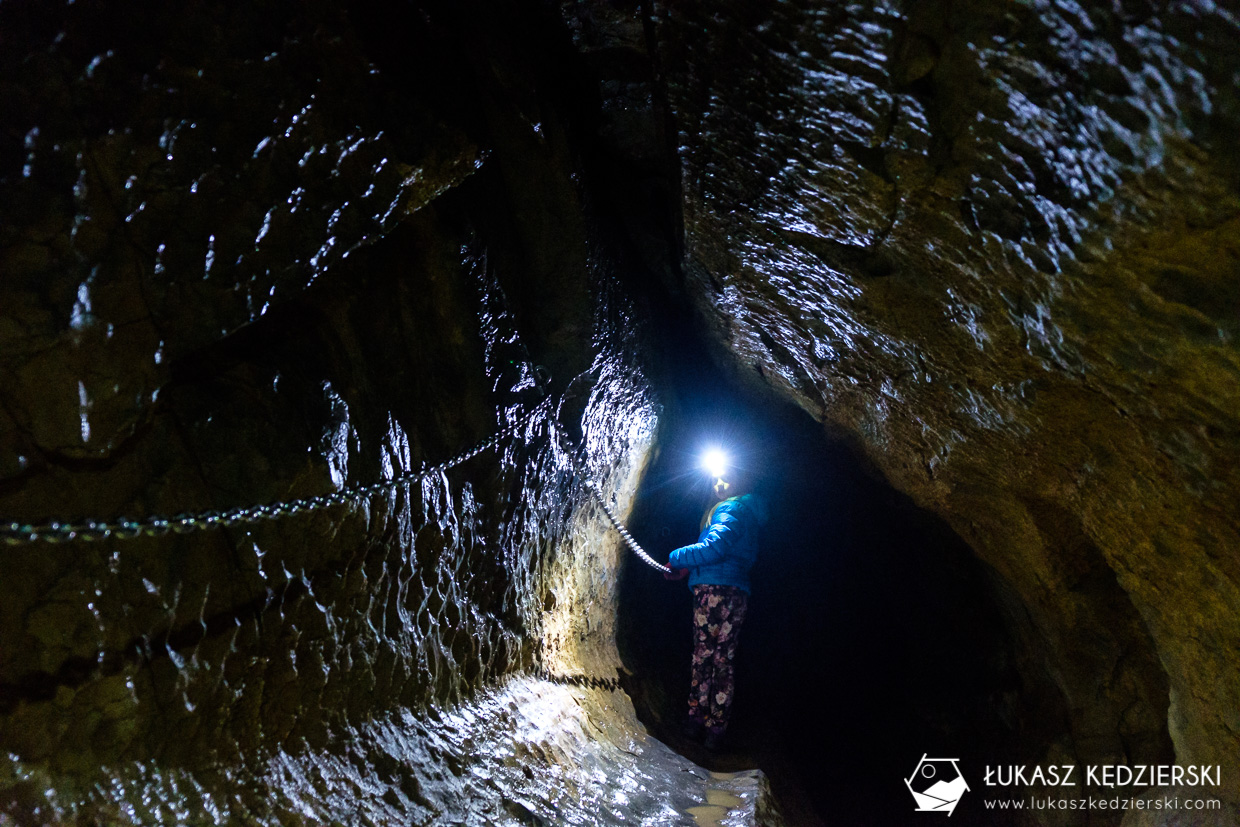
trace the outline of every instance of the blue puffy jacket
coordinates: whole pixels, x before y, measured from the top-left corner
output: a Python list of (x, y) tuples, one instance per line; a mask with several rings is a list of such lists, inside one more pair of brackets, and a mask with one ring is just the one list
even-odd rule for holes
[(689, 588), (700, 584), (736, 586), (748, 593), (750, 589), (749, 574), (758, 553), (758, 530), (769, 519), (765, 503), (753, 493), (725, 500), (718, 504), (709, 515), (697, 543), (676, 549), (669, 557), (668, 566), (674, 569), (684, 568), (690, 571)]

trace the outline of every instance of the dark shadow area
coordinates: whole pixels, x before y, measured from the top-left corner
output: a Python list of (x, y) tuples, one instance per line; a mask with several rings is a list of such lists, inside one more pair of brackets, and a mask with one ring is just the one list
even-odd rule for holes
[[(730, 770), (757, 765), (767, 772), (792, 824), (919, 824), (912, 797), (903, 784), (923, 755), (958, 758), (971, 770), (975, 798), (981, 795), (980, 767), (1018, 759), (1049, 722), (1029, 713), (1033, 693), (1023, 686), (1013, 642), (999, 604), (996, 578), (948, 527), (869, 472), (847, 447), (827, 440), (822, 427), (797, 408), (770, 398), (752, 398), (721, 376), (691, 342), (682, 342), (668, 378), (671, 384), (660, 447), (643, 484), (631, 525), (634, 536), (660, 561), (675, 547), (695, 541), (708, 496), (708, 482), (697, 461), (703, 445), (720, 443), (761, 477), (761, 491), (771, 507), (771, 521), (765, 528), (737, 660), (737, 693), (731, 730), (723, 751), (713, 756), (679, 736), (689, 678), (691, 596), (683, 582), (671, 583), (633, 559), (622, 578), (619, 641), (628, 674), (625, 684), (651, 732), (711, 769)], [(995, 823), (994, 814), (961, 805), (953, 824)]]

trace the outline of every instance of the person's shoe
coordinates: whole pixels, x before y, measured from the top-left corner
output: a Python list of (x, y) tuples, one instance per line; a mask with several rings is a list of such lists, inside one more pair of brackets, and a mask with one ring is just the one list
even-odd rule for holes
[(702, 722), (690, 717), (685, 720), (681, 728), (681, 733), (686, 739), (696, 742), (701, 742), (706, 733), (706, 727)]
[(705, 736), (702, 742), (705, 749), (710, 752), (714, 753), (720, 751), (724, 737), (724, 730), (707, 729)]

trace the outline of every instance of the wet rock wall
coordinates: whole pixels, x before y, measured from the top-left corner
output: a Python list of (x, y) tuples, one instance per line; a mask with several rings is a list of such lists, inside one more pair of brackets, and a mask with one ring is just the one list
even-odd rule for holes
[(781, 388), (833, 432), (853, 441), (893, 484), (945, 518), (1001, 578), (1030, 674), (1049, 676), (1073, 713), (1068, 733), (1048, 748), (1047, 759), (1169, 761), (1236, 764), (1240, 754), (1240, 686), (1235, 653), (1240, 636), (1236, 455), (1240, 432), (1235, 416), (1240, 366), (1236, 350), (1237, 218), (1237, 17), (1221, 3), (814, 3), (667, 3), (658, 17), (659, 60), (676, 123), (683, 176), (684, 268), (720, 349), (739, 355), (742, 377)]
[[(508, 426), (515, 433), (469, 461), (308, 513), (181, 534), (6, 546), (0, 615), (0, 814), (19, 823), (504, 823), (609, 812), (621, 787), (597, 778), (631, 773), (642, 735), (615, 684), (613, 582), (618, 558), (548, 422), (563, 421), (593, 476), (627, 508), (657, 421), (639, 357), (641, 319), (593, 229), (569, 86), (545, 65), (568, 49), (557, 17), (485, 15), (456, 4), (418, 9), (278, 3), (159, 5), (5, 3), (0, 22), (8, 47), (0, 59), (0, 158), (0, 514), (21, 524), (216, 511), (353, 490), (448, 460)], [(553, 676), (554, 683), (505, 683), (516, 672)], [(615, 742), (595, 756), (577, 742)], [(553, 768), (555, 785), (530, 783)]]

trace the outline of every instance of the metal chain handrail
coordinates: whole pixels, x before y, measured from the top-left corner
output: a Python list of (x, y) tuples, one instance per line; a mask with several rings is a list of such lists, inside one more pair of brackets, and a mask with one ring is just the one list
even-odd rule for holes
[(113, 521), (51, 522), (43, 524), (25, 524), (13, 521), (0, 523), (0, 541), (7, 546), (27, 545), (38, 542), (59, 543), (77, 540), (130, 539), (142, 536), (155, 537), (170, 533), (185, 534), (205, 529), (254, 523), (355, 502), (402, 485), (414, 483), (448, 470), (495, 446), (541, 416), (546, 416), (550, 400), (544, 400), (521, 419), (503, 428), (473, 448), (436, 465), (406, 472), (384, 481), (348, 487), (332, 493), (300, 499), (219, 511), (213, 510), (179, 514), (171, 517), (151, 516), (141, 519), (121, 518)]
[(650, 566), (665, 573), (672, 573), (671, 568), (656, 561), (637, 543), (603, 497), (602, 493), (597, 484), (592, 480), (587, 480), (586, 485), (589, 489), (612, 525), (620, 535), (627, 546), (644, 562)]
[(628, 548), (640, 559), (648, 565), (664, 573), (672, 573), (671, 568), (656, 561), (637, 543), (606, 501), (599, 486), (589, 475), (573, 447), (570, 439), (560, 424), (558, 415), (551, 420), (551, 426), (555, 431), (561, 448), (569, 458), (572, 466), (603, 511)]
[[(12, 547), (44, 542), (54, 544), (78, 540), (87, 541), (163, 536), (170, 533), (185, 534), (206, 529), (256, 523), (356, 502), (399, 486), (417, 482), (461, 464), (496, 445), (549, 411), (551, 399), (546, 398), (525, 417), (505, 427), (471, 449), (436, 465), (402, 473), (388, 480), (345, 488), (330, 494), (219, 511), (213, 510), (179, 514), (169, 517), (154, 515), (139, 519), (120, 518), (113, 521), (88, 520), (79, 522), (56, 521), (40, 524), (27, 524), (14, 521), (0, 522), (0, 543)], [(604, 498), (601, 489), (589, 476), (556, 418), (552, 424), (573, 467), (627, 547), (646, 564), (664, 573), (672, 572), (668, 566), (658, 563), (638, 544)]]

